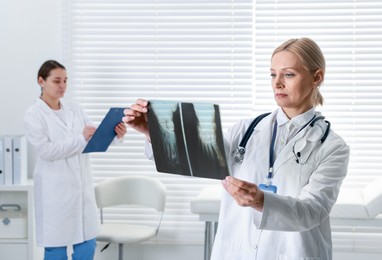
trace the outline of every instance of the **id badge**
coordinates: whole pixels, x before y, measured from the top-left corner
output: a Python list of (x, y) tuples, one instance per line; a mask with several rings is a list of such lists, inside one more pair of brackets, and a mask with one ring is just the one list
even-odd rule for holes
[(260, 184), (259, 187), (262, 190), (266, 192), (278, 193), (277, 192), (277, 186), (273, 185)]

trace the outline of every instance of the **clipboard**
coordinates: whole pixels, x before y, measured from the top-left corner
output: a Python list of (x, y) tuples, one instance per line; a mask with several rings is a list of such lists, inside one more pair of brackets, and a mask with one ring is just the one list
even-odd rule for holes
[(110, 108), (108, 112), (89, 141), (82, 153), (101, 152), (105, 152), (115, 137), (116, 135), (115, 126), (121, 122), (124, 115), (124, 108), (117, 108), (113, 107), (115, 108)]

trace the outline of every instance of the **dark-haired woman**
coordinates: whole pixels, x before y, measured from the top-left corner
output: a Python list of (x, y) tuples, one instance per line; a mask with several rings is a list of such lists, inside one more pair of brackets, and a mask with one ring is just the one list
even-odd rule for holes
[[(91, 121), (78, 104), (62, 100), (67, 88), (67, 75), (65, 67), (56, 61), (48, 60), (42, 64), (38, 72), (38, 83), (41, 88), (41, 95), (31, 107), (26, 110), (25, 118), (26, 136), (34, 148), (37, 156), (34, 174), (35, 202), (36, 232), (38, 246), (45, 247), (44, 260), (67, 260), (67, 246), (73, 246), (73, 252), (72, 259), (90, 260), (94, 258), (96, 243), (95, 238), (99, 230), (99, 223), (94, 193), (93, 181), (89, 168), (87, 155), (82, 153), (85, 146), (96, 130)], [(126, 126), (121, 122), (115, 129), (118, 138), (122, 138), (126, 132)]]

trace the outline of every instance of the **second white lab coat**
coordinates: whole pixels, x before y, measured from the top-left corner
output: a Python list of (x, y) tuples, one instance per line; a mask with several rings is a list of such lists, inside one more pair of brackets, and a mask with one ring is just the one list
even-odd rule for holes
[[(332, 260), (332, 246), (329, 213), (337, 198), (342, 181), (346, 175), (349, 156), (349, 148), (341, 138), (331, 130), (325, 142), (314, 149), (311, 156), (305, 165), (297, 164), (292, 149), (293, 143), (304, 135), (304, 129), (288, 143), (275, 160), (273, 184), (278, 188), (277, 194), (265, 193), (263, 213), (259, 212), (252, 208), (239, 206), (228, 193), (224, 191), (221, 206), (218, 229), (213, 248), (211, 260), (316, 260)], [(258, 184), (263, 183), (269, 167), (269, 151), (272, 128), (277, 111), (264, 118), (257, 126), (247, 144), (245, 158), (242, 164), (235, 162), (231, 155), (237, 147), (245, 132), (252, 120), (244, 120), (235, 125), (226, 136), (225, 144), (227, 159), (231, 174), (237, 178)], [(326, 124), (320, 119), (316, 126), (310, 129), (306, 136), (296, 143), (296, 151), (301, 151), (302, 158), (309, 155), (316, 141), (322, 134), (320, 127), (326, 130)]]
[(93, 182), (89, 169), (88, 155), (81, 153), (87, 144), (82, 133), (85, 125), (92, 123), (79, 106), (73, 103), (61, 101), (66, 120), (66, 124), (51, 110), (45, 102), (37, 97), (36, 103), (26, 111), (25, 118), (26, 135), (29, 141), (35, 149), (37, 155), (34, 173), (36, 230), (37, 242), (38, 246), (50, 247), (65, 246), (80, 243), (87, 240), (95, 238), (99, 230), (99, 221), (95, 198)]

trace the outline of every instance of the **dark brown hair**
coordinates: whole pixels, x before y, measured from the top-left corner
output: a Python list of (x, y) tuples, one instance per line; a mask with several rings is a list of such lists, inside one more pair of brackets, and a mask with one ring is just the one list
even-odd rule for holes
[(41, 66), (38, 72), (37, 79), (38, 81), (39, 77), (41, 77), (45, 80), (48, 78), (52, 70), (55, 69), (60, 68), (66, 70), (66, 69), (63, 65), (58, 62), (54, 60), (46, 60)]

